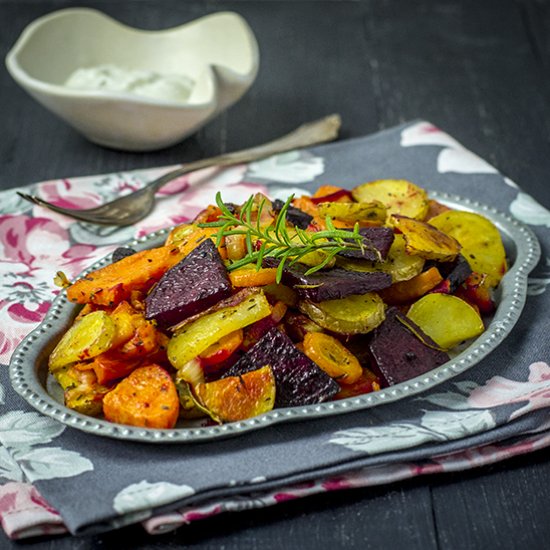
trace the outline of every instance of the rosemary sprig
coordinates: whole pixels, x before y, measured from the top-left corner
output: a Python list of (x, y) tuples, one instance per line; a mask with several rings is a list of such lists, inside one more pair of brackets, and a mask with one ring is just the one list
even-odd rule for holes
[(220, 191), (216, 195), (216, 203), (221, 212), (218, 221), (199, 224), (200, 227), (217, 227), (216, 238), (216, 245), (220, 246), (223, 238), (230, 235), (244, 235), (247, 253), (242, 259), (235, 261), (228, 266), (228, 270), (232, 271), (250, 264), (255, 264), (256, 270), (261, 269), (264, 258), (273, 257), (280, 260), (277, 270), (276, 281), (281, 282), (283, 270), (288, 261), (290, 266), (311, 252), (322, 251), (325, 257), (321, 262), (306, 271), (305, 276), (325, 268), (338, 253), (348, 249), (361, 250), (371, 248), (378, 253), (376, 248), (369, 246), (368, 242), (359, 232), (359, 225), (355, 224), (353, 231), (349, 231), (335, 228), (330, 217), (326, 218), (326, 230), (315, 232), (309, 232), (294, 226), (297, 238), (292, 238), (288, 231), (286, 217), (294, 195), (289, 196), (272, 225), (261, 227), (261, 215), (268, 201), (263, 197), (257, 207), (256, 220), (251, 219), (255, 205), (253, 195), (241, 207), (239, 214), (233, 214), (223, 202)]

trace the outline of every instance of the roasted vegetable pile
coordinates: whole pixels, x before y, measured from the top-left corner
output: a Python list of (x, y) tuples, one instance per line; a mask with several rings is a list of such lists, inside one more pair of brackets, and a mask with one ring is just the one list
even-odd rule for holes
[(88, 415), (101, 415), (116, 423), (156, 428), (173, 428), (179, 419), (206, 418), (219, 423), (242, 420), (279, 407), (300, 406), (364, 394), (420, 375), (448, 361), (448, 351), (484, 331), (483, 317), (494, 309), (492, 294), (506, 270), (505, 252), (498, 230), (489, 220), (475, 213), (454, 211), (428, 198), (424, 190), (406, 180), (380, 180), (356, 186), (351, 192), (335, 186), (323, 186), (313, 195), (272, 202), (262, 195), (253, 196), (243, 205), (224, 204), (220, 196), (192, 222), (173, 229), (164, 246), (140, 252), (124, 249), (116, 251), (110, 264), (66, 286), (68, 300), (84, 306), (49, 358), (49, 369), (64, 390), (66, 406)]

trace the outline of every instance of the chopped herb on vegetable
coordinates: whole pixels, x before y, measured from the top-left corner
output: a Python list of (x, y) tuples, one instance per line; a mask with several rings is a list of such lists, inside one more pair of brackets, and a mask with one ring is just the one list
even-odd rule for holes
[[(257, 270), (261, 269), (264, 258), (272, 257), (279, 259), (275, 282), (280, 283), (283, 275), (283, 269), (288, 261), (292, 265), (312, 252), (323, 251), (324, 259), (307, 270), (305, 276), (327, 267), (336, 255), (346, 250), (356, 250), (363, 251), (366, 247), (378, 251), (373, 245), (369, 245), (368, 240), (359, 233), (359, 223), (355, 224), (352, 232), (335, 228), (329, 215), (325, 220), (327, 227), (325, 231), (310, 232), (294, 226), (295, 235), (289, 233), (286, 217), (295, 195), (291, 195), (280, 209), (273, 225), (261, 226), (261, 214), (267, 206), (268, 200), (263, 198), (257, 206), (252, 195), (236, 215), (223, 202), (220, 192), (216, 196), (216, 202), (221, 212), (218, 221), (199, 224), (200, 227), (218, 227), (216, 246), (220, 246), (223, 237), (238, 235), (244, 236), (246, 247), (246, 255), (241, 259), (230, 264), (227, 268), (230, 272), (250, 264), (255, 264)], [(253, 220), (254, 207), (258, 208), (255, 214), (256, 221)]]

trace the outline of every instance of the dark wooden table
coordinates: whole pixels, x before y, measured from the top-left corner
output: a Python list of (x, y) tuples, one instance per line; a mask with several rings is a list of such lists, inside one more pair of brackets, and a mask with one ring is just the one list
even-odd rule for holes
[[(344, 121), (342, 138), (363, 135), (418, 117), (434, 122), (513, 179), (542, 203), (550, 208), (550, 2), (530, 0), (423, 0), (412, 2), (393, 0), (346, 1), (218, 1), (90, 0), (85, 4), (97, 8), (130, 25), (152, 29), (167, 28), (219, 10), (234, 10), (245, 16), (256, 34), (261, 48), (261, 69), (253, 89), (236, 105), (191, 138), (171, 148), (156, 153), (130, 154), (104, 149), (87, 142), (22, 92), (5, 71), (0, 71), (0, 187), (4, 189), (44, 179), (172, 164), (256, 144), (287, 132), (301, 122), (339, 111)], [(411, 480), (389, 486), (329, 494), (248, 513), (228, 514), (157, 537), (146, 537), (139, 528), (129, 528), (93, 538), (24, 542), (21, 546), (32, 548), (171, 548), (175, 547), (275, 549), (286, 548), (388, 548), (427, 549), (548, 548), (550, 544), (550, 449), (473, 471)], [(0, 52), (4, 55), (25, 26), (38, 16), (72, 4), (61, 0), (0, 0)], [(0, 548), (10, 544), (0, 533)]]

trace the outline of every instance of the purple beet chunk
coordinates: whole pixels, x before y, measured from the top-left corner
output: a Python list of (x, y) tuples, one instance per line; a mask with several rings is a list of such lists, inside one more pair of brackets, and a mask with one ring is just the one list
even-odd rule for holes
[(182, 260), (166, 272), (145, 300), (147, 319), (155, 319), (160, 327), (169, 327), (175, 325), (189, 317), (205, 310), (231, 294), (232, 288), (224, 265), (216, 247), (210, 239), (206, 239)]
[[(295, 226), (305, 230), (310, 224), (314, 217), (305, 212), (293, 206), (289, 206), (286, 215), (286, 219)], [(272, 207), (275, 212), (279, 213), (285, 203), (279, 199), (275, 199), (272, 203)]]
[[(380, 290), (391, 286), (392, 280), (390, 274), (379, 272), (356, 272), (338, 268), (319, 271), (306, 276), (305, 273), (310, 267), (296, 263), (290, 267), (287, 263), (283, 269), (281, 283), (293, 288), (301, 299), (305, 299), (315, 302), (344, 298), (350, 295), (359, 295)], [(276, 267), (279, 263), (279, 259), (268, 257), (263, 260), (263, 267)], [(301, 285), (307, 285), (306, 289)]]
[[(383, 323), (374, 330), (369, 348), (374, 364), (374, 370), (379, 372), (390, 386), (410, 379), (425, 373), (448, 361), (449, 357), (446, 353), (437, 349), (437, 345), (412, 322), (407, 318), (396, 308), (389, 308), (386, 313), (386, 317)], [(413, 330), (419, 334), (422, 340), (412, 331), (405, 325), (412, 326)]]
[(276, 396), (275, 407), (281, 407), (300, 406), (324, 402), (332, 398), (339, 390), (339, 385), (303, 353), (295, 347), (290, 338), (276, 328), (273, 328), (267, 333), (224, 374), (223, 378), (230, 376), (238, 376), (260, 368), (266, 365), (270, 365), (276, 382)]
[[(359, 229), (359, 233), (366, 239), (364, 244), (372, 246), (380, 253), (381, 259), (385, 260), (387, 256), (394, 239), (394, 234), (392, 229), (388, 227), (366, 227)], [(365, 251), (357, 250), (344, 250), (337, 255), (352, 259), (362, 259), (370, 261), (378, 261), (378, 256), (376, 252), (371, 249), (365, 248)]]
[(132, 255), (136, 253), (136, 252), (137, 251), (132, 248), (128, 247), (118, 247), (113, 251), (112, 256), (112, 262), (114, 263), (124, 258)]
[(454, 293), (459, 286), (465, 282), (472, 273), (472, 269), (469, 263), (462, 255), (458, 255), (456, 259), (452, 262), (439, 263), (435, 264), (444, 278), (431, 292)]

